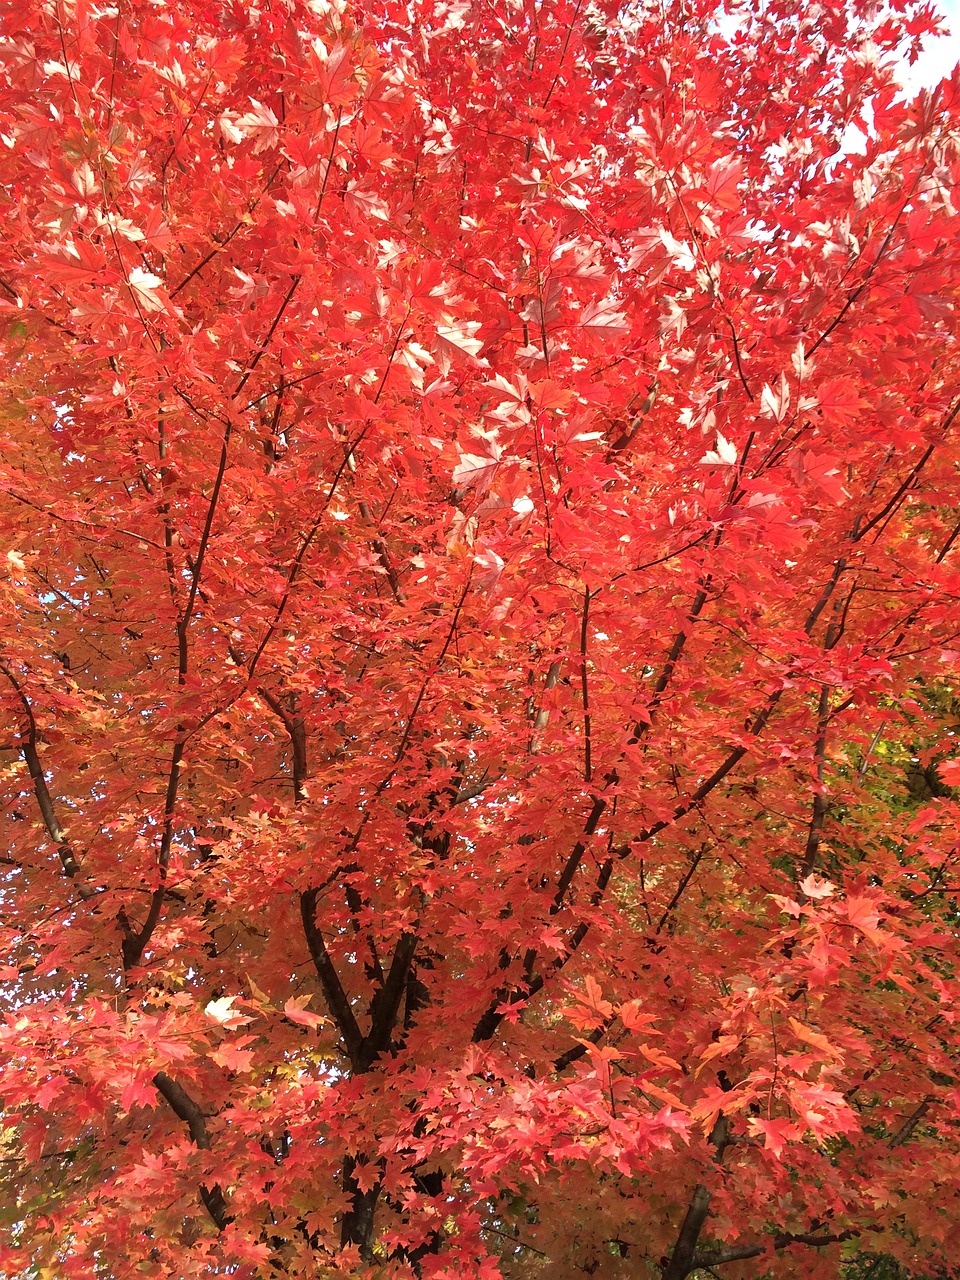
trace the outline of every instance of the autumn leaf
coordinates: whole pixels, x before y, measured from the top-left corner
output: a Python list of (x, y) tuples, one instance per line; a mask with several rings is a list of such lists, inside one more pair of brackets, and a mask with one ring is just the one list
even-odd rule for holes
[(846, 898), (844, 909), (847, 921), (871, 941), (877, 942), (882, 944), (885, 940), (885, 936), (879, 928), (881, 918), (875, 900), (857, 895)]
[(840, 377), (826, 380), (816, 388), (816, 396), (824, 417), (830, 422), (840, 425), (844, 425), (852, 422), (867, 402), (859, 395), (855, 383), (848, 378)]
[(162, 311), (166, 304), (159, 291), (162, 282), (160, 278), (136, 266), (129, 274), (127, 282), (132, 295), (139, 306), (147, 313)]
[(325, 1024), (327, 1019), (311, 1012), (307, 1007), (312, 997), (308, 995), (299, 997), (291, 997), (286, 1001), (283, 1011), (285, 1017), (292, 1022), (312, 1029), (316, 1029)]
[(715, 161), (707, 174), (698, 195), (722, 209), (735, 210), (741, 208), (741, 200), (739, 186), (743, 173), (743, 165), (737, 158), (729, 157)]
[(149, 1074), (138, 1073), (129, 1079), (123, 1088), (120, 1097), (120, 1105), (123, 1111), (128, 1112), (134, 1107), (156, 1107), (159, 1101), (156, 1089)]
[(815, 900), (824, 899), (832, 896), (835, 892), (835, 886), (829, 881), (812, 874), (803, 879), (799, 886), (804, 895)]
[[(0, 1275), (144, 1277), (404, 1275), (471, 1280), (619, 1272), (679, 1280), (696, 1270), (828, 1280), (876, 1252), (915, 1275), (947, 1276), (956, 1263), (957, 795), (957, 343), (960, 336), (960, 75), (899, 95), (896, 60), (937, 35), (932, 5), (738, 4), (583, 5), (401, 4), (16, 2), (0, 61), (0, 162), (6, 214), (0, 246), (0, 561), (0, 982)], [(848, 145), (850, 121), (869, 128), (863, 152)]]
[(580, 329), (591, 337), (601, 341), (620, 341), (629, 331), (629, 322), (625, 314), (618, 310), (615, 302), (590, 303), (581, 310), (578, 320)]
[(465, 361), (475, 362), (483, 346), (482, 340), (474, 336), (480, 326), (480, 322), (464, 322), (458, 325), (441, 325), (437, 327), (433, 350), (443, 372), (447, 372), (452, 364)]
[(205, 1007), (204, 1012), (209, 1021), (226, 1029), (232, 1029), (250, 1023), (254, 1019), (241, 1013), (232, 1007), (238, 996), (228, 996), (209, 1001)]
[(787, 415), (790, 405), (790, 390), (785, 376), (782, 372), (775, 390), (765, 383), (761, 391), (761, 410), (777, 422), (783, 422)]
[(272, 109), (254, 98), (250, 98), (250, 110), (237, 117), (234, 123), (234, 140), (238, 141), (242, 138), (249, 138), (253, 140), (255, 153), (277, 143), (279, 135), (279, 120)]
[(496, 475), (501, 455), (500, 447), (493, 441), (484, 441), (487, 452), (483, 454), (460, 453), (459, 461), (452, 474), (453, 483), (460, 488), (475, 488), (478, 496), (483, 496), (490, 488)]
[(836, 1049), (825, 1036), (793, 1018), (789, 1016), (787, 1020), (796, 1037), (818, 1050), (829, 1058), (841, 1056)]
[(709, 451), (700, 459), (701, 464), (708, 465), (730, 466), (736, 465), (739, 459), (739, 452), (737, 446), (732, 442), (725, 439), (723, 435), (718, 432), (715, 450)]
[(504, 567), (504, 562), (492, 548), (487, 547), (481, 549), (474, 557), (474, 562), (477, 567), (473, 581), (477, 590), (484, 591), (490, 591), (496, 586)]
[(210, 1053), (210, 1060), (218, 1065), (233, 1073), (242, 1074), (252, 1070), (255, 1058), (253, 1051), (246, 1049), (235, 1043), (229, 1041), (225, 1041)]
[(843, 486), (843, 476), (839, 458), (832, 454), (816, 454), (808, 450), (795, 454), (791, 460), (791, 469), (799, 484), (811, 483), (828, 496), (832, 502), (839, 504), (849, 497)]
[(763, 1148), (775, 1159), (780, 1159), (786, 1144), (802, 1137), (802, 1131), (796, 1123), (786, 1118), (764, 1119), (758, 1116), (752, 1116), (749, 1121), (749, 1128), (752, 1134), (763, 1137)]
[(656, 1035), (660, 1034), (649, 1026), (656, 1020), (652, 1014), (642, 1012), (642, 1006), (641, 1001), (634, 999), (621, 1004), (616, 1012), (626, 1029), (630, 1031), (642, 1030), (646, 1035)]

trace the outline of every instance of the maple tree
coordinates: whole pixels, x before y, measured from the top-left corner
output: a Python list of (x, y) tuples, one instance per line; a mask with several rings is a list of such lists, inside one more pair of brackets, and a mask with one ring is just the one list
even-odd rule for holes
[(3, 783), (0, 1269), (8, 1276), (211, 1276), (631, 1277), (955, 1274), (960, 1248), (957, 713), (960, 226), (956, 212), (960, 75), (906, 101), (894, 70), (938, 25), (929, 4), (776, 0), (725, 11), (715, 0), (426, 0), (347, 5), (335, 0), (15, 0), (2, 39), (3, 166), (0, 655)]

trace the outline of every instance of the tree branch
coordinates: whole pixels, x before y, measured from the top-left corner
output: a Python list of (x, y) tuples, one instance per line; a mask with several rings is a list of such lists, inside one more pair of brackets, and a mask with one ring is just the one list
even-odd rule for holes
[(858, 1236), (860, 1232), (854, 1228), (834, 1234), (798, 1233), (779, 1233), (768, 1243), (758, 1243), (753, 1245), (731, 1246), (714, 1250), (697, 1251), (692, 1255), (691, 1264), (685, 1275), (691, 1270), (719, 1265), (729, 1262), (745, 1260), (761, 1256), (767, 1253), (771, 1248), (775, 1251), (783, 1250), (794, 1244), (800, 1244), (815, 1248), (822, 1248), (832, 1244), (841, 1243)]
[[(65, 876), (76, 881), (79, 869), (68, 838), (58, 819), (53, 800), (48, 788), (38, 750), (39, 733), (33, 709), (20, 683), (6, 664), (0, 661), (0, 669), (15, 691), (24, 711), (27, 724), (27, 733), (21, 735), (20, 747), (32, 781), (35, 796), (46, 831), (57, 847), (57, 851)], [(88, 886), (77, 884), (77, 891), (82, 899), (93, 897), (95, 892)]]
[[(167, 873), (174, 833), (177, 799), (186, 739), (184, 726), (179, 724), (170, 762), (164, 803), (163, 824), (157, 858), (159, 881), (143, 924), (136, 931), (127, 923), (125, 914), (121, 918), (124, 932), (122, 947), (124, 969), (128, 970), (138, 965), (160, 919), (165, 901)], [(227, 465), (232, 424), (228, 422), (223, 434), (217, 472), (209, 501), (186, 605), (176, 625), (178, 652), (178, 683), (184, 686), (188, 673), (188, 630), (200, 589), (200, 581)]]
[[(694, 1256), (697, 1242), (709, 1212), (711, 1193), (705, 1184), (698, 1182), (693, 1192), (671, 1256), (662, 1267), (662, 1280), (683, 1280), (694, 1267)], [(721, 1113), (717, 1118), (710, 1136), (710, 1141), (714, 1148), (713, 1163), (719, 1167), (729, 1138), (729, 1120)]]
[(370, 1030), (363, 1043), (363, 1056), (369, 1066), (389, 1047), (393, 1034), (401, 1001), (406, 987), (407, 980), (419, 940), (417, 933), (408, 932), (401, 935), (396, 946), (390, 968), (385, 980), (374, 996), (371, 1006), (371, 1021)]
[(354, 1065), (362, 1061), (363, 1042), (364, 1038), (316, 922), (316, 911), (320, 890), (315, 888), (306, 891), (300, 895), (301, 920), (308, 948), (329, 1008), (344, 1042), (348, 1056)]
[[(210, 1144), (205, 1113), (181, 1085), (166, 1073), (161, 1071), (153, 1077), (153, 1083), (176, 1116), (187, 1125), (191, 1138), (198, 1149), (209, 1150)], [(232, 1218), (228, 1214), (225, 1198), (218, 1183), (210, 1189), (201, 1183), (199, 1191), (203, 1202), (218, 1230), (223, 1231)]]
[(903, 1122), (900, 1127), (888, 1142), (889, 1149), (894, 1149), (906, 1143), (912, 1136), (915, 1130), (929, 1110), (935, 1099), (935, 1095), (926, 1095), (915, 1109)]

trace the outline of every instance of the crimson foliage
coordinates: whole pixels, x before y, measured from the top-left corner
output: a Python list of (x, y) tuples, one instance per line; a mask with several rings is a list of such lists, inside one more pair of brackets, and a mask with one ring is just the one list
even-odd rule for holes
[(8, 6), (0, 87), (3, 133), (0, 670), (2, 705), (3, 1182), (0, 1265), (8, 1276), (684, 1277), (691, 1273), (836, 1277), (842, 1264), (945, 1272), (960, 1257), (956, 781), (958, 363), (958, 77), (902, 102), (893, 67), (936, 24), (925, 4), (775, 0), (726, 15), (715, 0), (388, 0), (349, 7), (338, 0), (33, 0)]

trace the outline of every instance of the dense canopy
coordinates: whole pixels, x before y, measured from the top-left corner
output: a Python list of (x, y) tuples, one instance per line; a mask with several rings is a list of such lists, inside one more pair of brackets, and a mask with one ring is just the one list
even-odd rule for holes
[(14, 0), (3, 19), (0, 454), (0, 1201), (0, 1269), (7, 1277), (426, 1277), (466, 1280), (947, 1276), (960, 1258), (960, 1079), (958, 1017), (960, 554), (959, 512), (960, 75), (908, 101), (896, 73), (936, 25), (926, 3), (507, 0)]

